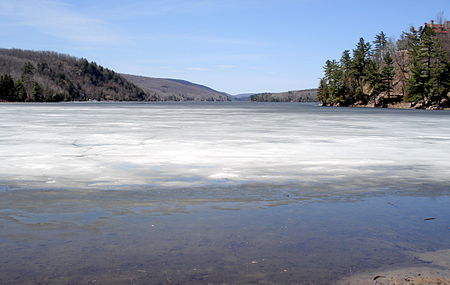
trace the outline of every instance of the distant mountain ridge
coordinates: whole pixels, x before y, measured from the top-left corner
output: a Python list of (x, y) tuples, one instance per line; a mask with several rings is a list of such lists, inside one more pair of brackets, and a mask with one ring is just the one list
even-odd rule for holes
[(306, 89), (302, 90), (296, 90), (284, 92), (276, 93), (264, 93), (254, 94), (250, 96), (250, 101), (263, 102), (317, 102), (317, 95), (318, 89)]
[(169, 100), (174, 101), (231, 101), (231, 96), (226, 93), (217, 91), (209, 87), (184, 80), (178, 79), (157, 78), (126, 74), (120, 74), (126, 79), (142, 89), (147, 93), (163, 101)]
[(232, 95), (232, 99), (235, 101), (250, 101), (250, 97), (253, 95), (258, 94), (256, 93), (242, 93), (244, 94), (240, 94)]

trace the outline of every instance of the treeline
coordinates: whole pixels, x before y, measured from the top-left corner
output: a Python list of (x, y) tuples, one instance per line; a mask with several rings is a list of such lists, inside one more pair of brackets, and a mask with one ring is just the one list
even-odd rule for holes
[(352, 51), (345, 50), (339, 60), (327, 60), (324, 67), (324, 76), (320, 81), (318, 99), (326, 106), (352, 106), (371, 105), (377, 107), (386, 107), (393, 104), (409, 103), (412, 108), (441, 108), (450, 107), (450, 68), (449, 51), (442, 46), (449, 46), (441, 38), (437, 37), (432, 28), (427, 25), (418, 29), (411, 27), (410, 32), (404, 32), (398, 41), (388, 40), (383, 32), (377, 34), (373, 43), (366, 42), (362, 37)]
[(65, 98), (63, 94), (59, 93), (54, 93), (51, 89), (50, 92), (45, 92), (41, 85), (36, 81), (33, 80), (33, 72), (34, 68), (32, 64), (28, 62), (24, 65), (22, 69), (22, 73), (19, 79), (15, 80), (9, 74), (5, 74), (0, 77), (0, 101), (5, 102), (54, 102), (63, 101)]
[(317, 102), (317, 89), (307, 89), (305, 90), (299, 90), (277, 93), (266, 93), (254, 94), (250, 96), (250, 101), (259, 102)]
[(46, 102), (69, 101), (102, 100), (122, 100), (131, 101), (152, 100), (152, 94), (146, 93), (141, 89), (113, 71), (86, 60), (52, 52), (42, 52), (13, 49), (0, 49), (0, 101), (21, 102)]

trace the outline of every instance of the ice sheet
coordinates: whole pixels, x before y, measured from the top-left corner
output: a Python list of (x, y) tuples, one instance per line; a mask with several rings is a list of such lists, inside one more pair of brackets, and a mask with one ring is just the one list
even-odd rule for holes
[(418, 185), (429, 182), (447, 189), (450, 173), (450, 112), (444, 111), (318, 108), (311, 104), (194, 103), (175, 104), (171, 103), (149, 104), (105, 103), (66, 104), (9, 104), (0, 106), (0, 178), (4, 190), (22, 188), (135, 189), (150, 191), (165, 189), (183, 189), (204, 188), (210, 189), (240, 187), (257, 184), (271, 190), (261, 195), (276, 195), (282, 187), (294, 188), (298, 195), (316, 191), (336, 195), (347, 190), (356, 191), (382, 191), (402, 185)]

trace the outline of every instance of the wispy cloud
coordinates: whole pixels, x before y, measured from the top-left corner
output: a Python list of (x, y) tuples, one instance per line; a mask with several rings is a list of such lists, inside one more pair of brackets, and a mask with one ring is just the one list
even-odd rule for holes
[(107, 23), (93, 17), (89, 17), (81, 13), (77, 13), (72, 5), (63, 1), (49, 0), (0, 0), (0, 16), (9, 19), (10, 24), (29, 27), (39, 32), (47, 34), (60, 39), (68, 40), (75, 43), (90, 44), (110, 44), (122, 42), (125, 38), (112, 30)]
[[(105, 2), (120, 3), (120, 5), (110, 5), (105, 12), (108, 16), (114, 19), (134, 18), (163, 17), (168, 16), (172, 17), (182, 15), (197, 13), (200, 11), (210, 10), (219, 10), (228, 5), (227, 1), (215, 0), (154, 0), (150, 1), (146, 0), (122, 1), (110, 1)], [(101, 0), (99, 5), (104, 5)]]

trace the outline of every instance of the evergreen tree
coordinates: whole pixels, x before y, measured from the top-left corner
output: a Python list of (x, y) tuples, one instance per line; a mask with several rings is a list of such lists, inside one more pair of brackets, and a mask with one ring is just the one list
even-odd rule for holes
[(416, 102), (424, 100), (424, 95), (426, 92), (425, 84), (426, 86), (426, 79), (423, 75), (424, 69), (423, 60), (422, 62), (423, 53), (420, 44), (420, 34), (411, 28), (410, 33), (405, 34), (404, 38), (408, 40), (408, 51), (410, 59), (410, 77), (408, 80), (406, 101), (411, 102)]
[(339, 62), (334, 60), (325, 62), (324, 75), (320, 82), (318, 97), (324, 105), (348, 106), (354, 104), (366, 104), (370, 101), (385, 103), (383, 93), (389, 97), (393, 90), (394, 77), (402, 87), (405, 102), (410, 102), (417, 107), (438, 106), (436, 107), (450, 106), (450, 56), (442, 45), (440, 40), (429, 25), (418, 29), (411, 27), (409, 32), (402, 34), (401, 39), (394, 43), (388, 41), (385, 34), (381, 32), (375, 37), (373, 51), (370, 44), (361, 38), (357, 44), (351, 56), (349, 51), (344, 51)]
[(329, 59), (326, 63), (324, 68), (325, 72), (324, 83), (328, 92), (327, 104), (329, 105), (344, 106), (348, 105), (345, 86), (343, 78), (344, 73), (341, 65), (335, 60), (329, 61)]
[(410, 50), (417, 40), (419, 36), (420, 32), (419, 30), (412, 26), (409, 31), (410, 32), (403, 32), (400, 38), (397, 42), (397, 46), (398, 50)]
[(368, 101), (368, 99), (364, 93), (364, 86), (366, 82), (367, 78), (369, 74), (369, 68), (371, 51), (371, 47), (370, 43), (366, 42), (361, 37), (355, 49), (353, 50), (352, 71), (356, 85), (355, 94), (355, 99), (364, 103)]
[(37, 81), (33, 81), (32, 86), (31, 97), (32, 95), (32, 100), (36, 102), (42, 102), (44, 98), (43, 97), (43, 92), (42, 88)]
[(17, 99), (17, 101), (22, 102), (26, 101), (27, 97), (27, 93), (24, 85), (21, 79), (20, 79), (16, 81), (15, 82), (15, 87)]
[[(320, 79), (320, 81), (317, 96), (318, 99), (324, 106), (328, 105), (328, 101), (329, 95), (328, 86), (325, 79), (324, 78)], [(255, 101), (253, 98), (254, 95), (250, 95), (251, 101)]]
[(30, 62), (26, 62), (22, 68), (22, 75), (32, 75), (34, 72), (34, 65)]
[[(437, 79), (439, 85), (440, 85), (442, 91), (439, 95), (438, 93), (437, 101), (440, 102), (441, 107), (445, 107), (450, 108), (450, 60), (446, 61), (439, 73)], [(449, 57), (448, 55), (447, 58)]]
[(349, 71), (351, 68), (352, 63), (352, 59), (350, 55), (350, 51), (348, 50), (344, 50), (341, 57), (340, 62), (340, 63), (345, 70)]
[(393, 60), (389, 52), (387, 52), (384, 57), (383, 62), (378, 65), (374, 62), (368, 65), (369, 72), (368, 73), (368, 83), (372, 89), (371, 96), (374, 101), (380, 94), (385, 93), (390, 96), (392, 89), (392, 83), (395, 75), (394, 71)]
[(352, 72), (352, 59), (350, 55), (350, 50), (344, 50), (341, 57), (340, 61), (341, 73), (342, 71), (341, 77), (342, 91), (341, 89), (342, 96), (346, 105), (350, 105), (356, 102), (356, 98), (355, 96), (356, 82)]
[(386, 92), (388, 96), (392, 94), (391, 93), (393, 88), (393, 82), (395, 74), (394, 70), (393, 61), (393, 60), (389, 52), (387, 52), (384, 57), (384, 64), (381, 70), (381, 74), (380, 78), (381, 84), (381, 92)]
[(383, 32), (381, 32), (375, 36), (374, 45), (374, 58), (377, 64), (379, 64), (384, 60), (384, 56), (387, 50), (388, 45), (388, 41), (385, 33)]
[(432, 28), (425, 27), (412, 37), (411, 46), (409, 51), (411, 62), (410, 72), (411, 76), (408, 80), (406, 101), (422, 106), (426, 106), (434, 104), (438, 104), (445, 97), (449, 91), (448, 83), (449, 79), (447, 55), (442, 49), (439, 42), (436, 38)]
[(16, 101), (16, 94), (15, 89), (14, 82), (12, 78), (9, 74), (5, 74), (0, 77), (0, 101)]

